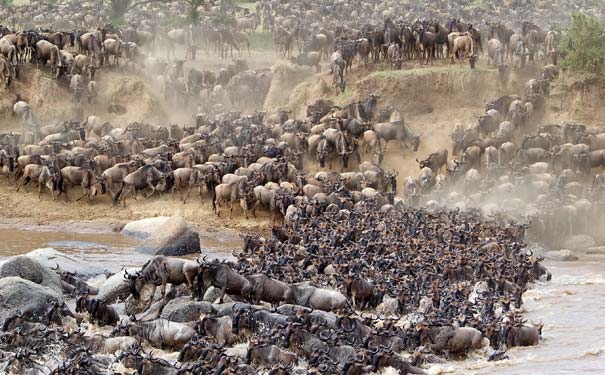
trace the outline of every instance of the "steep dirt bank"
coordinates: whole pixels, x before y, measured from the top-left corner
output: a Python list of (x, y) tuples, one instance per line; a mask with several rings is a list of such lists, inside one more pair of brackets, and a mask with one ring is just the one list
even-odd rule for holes
[[(333, 99), (338, 105), (367, 97), (370, 93), (380, 93), (379, 109), (391, 105), (400, 109), (406, 122), (417, 132), (423, 134), (418, 154), (408, 149), (402, 150), (394, 142), (388, 145), (383, 167), (399, 172), (399, 183), (408, 175), (418, 175), (417, 157), (423, 157), (441, 147), (451, 150), (450, 133), (459, 124), (465, 126), (477, 122), (474, 116), (483, 112), (486, 102), (503, 94), (522, 93), (524, 81), (537, 75), (536, 70), (526, 72), (520, 76), (513, 75), (506, 88), (498, 83), (497, 72), (484, 67), (472, 72), (464, 68), (443, 66), (412, 68), (398, 72), (384, 71), (369, 72), (357, 67), (349, 75), (350, 84), (345, 94), (338, 94), (331, 85), (331, 78), (328, 73), (312, 76), (294, 88), (286, 104), (297, 118), (303, 118), (307, 104), (319, 97)], [(2, 217), (42, 223), (97, 220), (118, 225), (126, 221), (155, 216), (179, 214), (200, 227), (211, 228), (227, 227), (239, 230), (265, 230), (271, 223), (266, 215), (247, 220), (243, 219), (239, 207), (234, 207), (234, 220), (228, 219), (228, 209), (219, 219), (213, 214), (209, 196), (201, 202), (193, 193), (186, 206), (167, 195), (146, 200), (129, 200), (127, 208), (113, 208), (107, 196), (97, 196), (92, 207), (84, 202), (52, 201), (46, 192), (40, 202), (35, 193), (14, 192), (14, 187), (0, 179), (0, 201), (2, 205)], [(129, 121), (151, 121), (155, 118), (162, 119), (163, 114), (146, 82), (140, 78), (127, 76), (116, 72), (102, 72), (98, 77), (101, 91), (99, 102), (104, 103), (120, 98), (127, 111), (124, 115), (109, 114), (102, 106), (84, 108), (89, 113), (98, 114), (118, 126)], [(548, 105), (551, 109), (549, 117), (542, 122), (572, 119), (591, 125), (602, 124), (605, 113), (605, 85), (596, 81), (563, 75), (555, 84)], [(57, 86), (46, 74), (32, 70), (16, 87), (29, 97), (35, 112), (57, 116), (70, 108), (70, 95), (66, 88)], [(7, 103), (11, 103), (14, 93), (0, 92), (0, 131), (13, 130), (15, 121), (11, 118)], [(308, 169), (312, 171), (319, 169), (312, 162)], [(339, 170), (337, 162), (334, 167)]]
[(406, 122), (416, 132), (422, 134), (420, 147), (417, 154), (408, 149), (402, 151), (397, 143), (392, 142), (388, 145), (383, 167), (399, 172), (399, 183), (408, 175), (415, 175), (419, 172), (415, 157), (423, 157), (441, 147), (451, 149), (450, 134), (457, 125), (468, 126), (477, 122), (475, 116), (484, 112), (486, 103), (501, 95), (514, 93), (522, 94), (524, 81), (535, 75), (535, 71), (530, 70), (521, 74), (513, 74), (506, 85), (501, 84), (496, 70), (484, 66), (472, 71), (465, 67), (442, 65), (420, 68), (411, 66), (399, 71), (377, 71), (369, 72), (359, 68), (349, 74), (347, 80), (354, 83), (350, 84), (345, 93), (341, 95), (331, 84), (331, 76), (325, 73), (301, 83), (293, 90), (286, 107), (299, 118), (306, 117), (306, 106), (317, 98), (330, 99), (340, 105), (367, 98), (371, 94), (381, 94), (377, 109), (392, 106), (400, 110)]
[[(115, 71), (101, 70), (96, 73), (96, 80), (98, 88), (98, 95), (96, 103), (90, 104), (85, 100), (83, 104), (83, 112), (85, 116), (95, 115), (118, 126), (134, 121), (143, 121), (154, 122), (164, 120), (166, 116), (159, 101), (145, 78)], [(55, 80), (46, 70), (37, 70), (33, 67), (22, 67), (21, 79), (15, 80), (10, 90), (0, 89), (0, 130), (5, 131), (18, 129), (17, 119), (13, 117), (12, 110), (16, 95), (19, 94), (31, 107), (36, 121), (42, 124), (58, 121), (74, 119), (74, 106), (72, 96), (67, 82)], [(125, 112), (108, 111), (110, 104), (118, 104), (124, 108)]]
[(553, 84), (549, 106), (550, 120), (554, 122), (569, 121), (576, 121), (592, 127), (605, 127), (605, 79), (592, 75), (580, 75), (563, 72)]

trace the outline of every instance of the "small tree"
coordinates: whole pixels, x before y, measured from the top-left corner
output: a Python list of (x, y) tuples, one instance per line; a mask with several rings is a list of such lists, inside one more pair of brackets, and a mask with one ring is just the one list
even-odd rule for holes
[(564, 68), (585, 73), (605, 74), (605, 36), (603, 26), (598, 19), (581, 13), (573, 13), (571, 24), (561, 40), (560, 47), (561, 55), (563, 59), (562, 64)]

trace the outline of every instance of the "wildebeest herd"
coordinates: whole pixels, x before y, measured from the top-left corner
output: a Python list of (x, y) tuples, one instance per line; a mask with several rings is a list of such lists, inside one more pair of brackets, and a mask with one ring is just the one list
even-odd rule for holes
[[(162, 19), (184, 15), (187, 6), (178, 2), (143, 6), (126, 14), (131, 26), (119, 28), (107, 23), (108, 10), (99, 4), (64, 5), (36, 4), (10, 14), (11, 30), (2, 26), (5, 85), (23, 63), (49, 64), (57, 79), (67, 78), (77, 104), (86, 93), (94, 100), (96, 68), (124, 57), (155, 80), (165, 98), (178, 102), (193, 97), (203, 103), (193, 125), (152, 125), (142, 121), (116, 126), (97, 117), (38, 126), (28, 105), (18, 97), (14, 108), (26, 131), (0, 135), (0, 171), (18, 191), (32, 183), (55, 199), (65, 199), (77, 186), (90, 204), (106, 193), (118, 211), (131, 198), (169, 193), (185, 205), (193, 191), (210, 201), (217, 216), (223, 206), (239, 206), (246, 218), (262, 210), (269, 213), (274, 224), (269, 235), (246, 234), (235, 262), (155, 256), (139, 269), (125, 269), (94, 286), (80, 274), (55, 268), (64, 296), (42, 308), (2, 310), (0, 341), (1, 369), (8, 373), (106, 374), (133, 370), (141, 374), (293, 374), (367, 374), (391, 367), (402, 373), (426, 373), (423, 368), (487, 348), (487, 360), (503, 360), (510, 347), (538, 345), (543, 325), (527, 323), (522, 317), (523, 294), (536, 280), (552, 278), (539, 256), (526, 249), (528, 240), (557, 241), (578, 233), (593, 234), (593, 222), (601, 223), (605, 175), (592, 172), (605, 166), (603, 130), (576, 123), (538, 125), (547, 109), (550, 86), (557, 74), (557, 33), (534, 22), (560, 20), (560, 9), (517, 3), (512, 11), (496, 2), (483, 9), (433, 2), (420, 9), (415, 3), (357, 2), (260, 1), (254, 13), (218, 5), (206, 8), (209, 14), (235, 14), (237, 27), (196, 26), (169, 30), (159, 25)], [(225, 87), (237, 108), (259, 108), (272, 80), (269, 69), (252, 71), (242, 59), (217, 72), (185, 70), (183, 61), (167, 63), (151, 56), (162, 42), (182, 44), (194, 59), (196, 43), (205, 42), (223, 58), (231, 48), (240, 50), (244, 32), (259, 29), (270, 30), (277, 54), (288, 58), (297, 47), (295, 63), (318, 67), (323, 59), (329, 60), (335, 84), (344, 92), (346, 74), (357, 60), (358, 67), (385, 61), (395, 70), (406, 60), (469, 59), (472, 67), (480, 53), (501, 71), (546, 61), (538, 77), (525, 83), (523, 96), (506, 95), (490, 101), (474, 126), (452, 131), (452, 149), (439, 149), (419, 161), (420, 175), (406, 177), (398, 190), (398, 173), (381, 167), (387, 147), (397, 143), (402, 153), (416, 152), (425, 136), (404, 121), (405, 114), (393, 107), (380, 105), (379, 93), (338, 106), (328, 99), (312, 100), (303, 119), (292, 118), (289, 111), (241, 113), (210, 105)], [(177, 357), (155, 353), (150, 348), (180, 352)], [(84, 325), (105, 327), (93, 334), (83, 329)], [(304, 168), (316, 163), (321, 171), (311, 174)], [(69, 46), (80, 48), (81, 55), (70, 55)], [(350, 22), (338, 21), (342, 13), (351, 14)], [(528, 20), (509, 27), (504, 20)], [(63, 300), (75, 299), (74, 312)], [(593, 12), (593, 4), (586, 0), (584, 9)]]
[[(120, 363), (143, 374), (254, 374), (263, 369), (273, 374), (304, 373), (341, 374), (365, 374), (390, 366), (402, 373), (425, 373), (419, 366), (441, 362), (483, 347), (485, 338), (494, 349), (489, 360), (505, 359), (504, 348), (538, 344), (542, 326), (527, 325), (515, 311), (522, 305), (522, 295), (532, 281), (551, 275), (534, 255), (524, 249), (524, 226), (503, 227), (483, 221), (476, 212), (393, 208), (379, 205), (379, 199), (370, 199), (351, 206), (296, 204), (294, 216), (287, 226), (275, 227), (270, 238), (247, 234), (236, 263), (155, 256), (138, 271), (123, 270), (98, 288), (88, 285), (79, 275), (57, 269), (65, 292), (78, 294), (75, 313), (64, 305), (54, 304), (41, 316), (34, 311), (15, 311), (3, 321), (2, 346), (6, 371), (23, 372), (34, 367), (41, 372), (89, 374), (111, 373), (112, 364)], [(80, 323), (86, 316), (91, 324), (114, 327), (109, 333), (92, 335), (62, 328), (61, 321), (73, 319)], [(177, 362), (162, 359), (143, 349), (149, 347), (180, 351)], [(125, 298), (128, 317), (117, 315), (115, 303)], [(51, 353), (60, 354), (61, 361), (41, 360)], [(102, 299), (95, 298), (100, 289), (106, 289)], [(236, 345), (248, 341), (245, 351)], [(347, 195), (332, 193), (342, 199)]]
[(433, 152), (424, 160), (417, 160), (421, 169), (418, 177), (408, 176), (404, 183), (404, 196), (414, 204), (421, 202), (430, 205), (446, 205), (460, 208), (469, 207), (481, 208), (487, 217), (505, 223), (519, 221), (529, 224), (529, 234), (532, 239), (554, 246), (572, 236), (582, 234), (598, 237), (603, 220), (602, 214), (604, 169), (605, 129), (574, 122), (551, 123), (537, 125), (550, 91), (550, 84), (559, 72), (555, 65), (546, 65), (538, 78), (527, 81), (524, 88), (524, 97), (517, 95), (505, 95), (487, 103), (485, 113), (477, 118), (477, 124), (465, 129), (458, 127), (451, 134), (453, 159), (448, 161), (448, 150), (442, 149)]

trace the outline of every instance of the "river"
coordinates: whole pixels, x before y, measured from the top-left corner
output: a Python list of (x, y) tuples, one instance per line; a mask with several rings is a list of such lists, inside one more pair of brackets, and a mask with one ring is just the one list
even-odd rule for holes
[[(486, 362), (485, 356), (475, 355), (465, 360), (431, 367), (429, 374), (509, 375), (605, 374), (605, 256), (584, 256), (575, 262), (557, 262), (549, 261), (545, 263), (553, 275), (552, 281), (538, 283), (524, 295), (526, 318), (535, 322), (544, 321), (543, 340), (538, 347), (512, 349), (508, 353), (510, 360), (495, 362)], [(106, 226), (92, 223), (43, 226), (16, 225), (0, 221), (0, 260), (10, 256), (26, 253), (33, 249), (44, 247), (52, 247), (85, 262), (91, 262), (117, 272), (122, 266), (139, 266), (149, 257), (133, 250), (141, 241), (113, 231)], [(233, 251), (242, 245), (236, 233), (213, 231), (201, 233), (201, 246), (204, 253), (222, 258), (230, 256)]]

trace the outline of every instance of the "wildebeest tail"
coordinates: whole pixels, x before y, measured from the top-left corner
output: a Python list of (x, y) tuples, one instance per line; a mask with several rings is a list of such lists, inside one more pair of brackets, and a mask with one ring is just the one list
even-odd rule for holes
[(119, 200), (120, 197), (123, 191), (125, 184), (123, 181), (119, 189), (116, 193), (113, 199), (113, 204), (114, 206), (118, 204)]
[(213, 189), (213, 193), (212, 202), (213, 211), (216, 211), (216, 199), (217, 201), (216, 189)]

